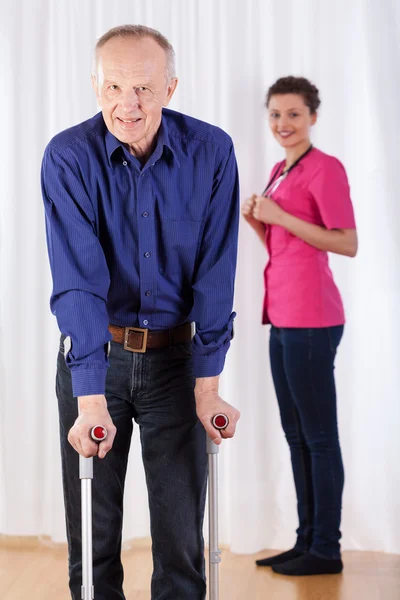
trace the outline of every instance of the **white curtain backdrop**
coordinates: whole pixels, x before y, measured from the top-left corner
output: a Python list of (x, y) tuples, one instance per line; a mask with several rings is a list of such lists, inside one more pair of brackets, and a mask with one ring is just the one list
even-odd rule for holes
[[(58, 440), (58, 423), (54, 385), (58, 330), (48, 304), (51, 286), (46, 250), (39, 173), (44, 147), (55, 133), (90, 117), (98, 110), (90, 84), (91, 52), (97, 38), (113, 25), (138, 22), (161, 30), (175, 46), (180, 83), (171, 107), (220, 126), (233, 137), (240, 171), (242, 201), (251, 194), (262, 191), (272, 166), (283, 154), (269, 134), (263, 101), (266, 89), (279, 76), (290, 74), (309, 76), (321, 90), (322, 105), (313, 140), (316, 146), (342, 160), (348, 171), (359, 231), (360, 253), (354, 260), (332, 256), (331, 263), (346, 306), (348, 322), (336, 367), (340, 430), (346, 473), (343, 519), (343, 548), (400, 553), (400, 475), (399, 308), (400, 290), (400, 200), (399, 196), (400, 2), (394, 0), (56, 0), (16, 0), (0, 3), (2, 91), (0, 95), (1, 135), (0, 284), (0, 533), (7, 535), (44, 535), (57, 542), (65, 540)], [(240, 409), (242, 416), (235, 440), (224, 443), (220, 456), (220, 540), (235, 552), (248, 553), (265, 548), (289, 548), (294, 539), (296, 509), (289, 454), (281, 428), (269, 369), (267, 328), (260, 326), (263, 289), (262, 272), (267, 255), (249, 227), (242, 222), (235, 303), (237, 335), (229, 353), (221, 387), (223, 397)], [(147, 498), (136, 431), (130, 458), (125, 511), (124, 540), (149, 536)]]

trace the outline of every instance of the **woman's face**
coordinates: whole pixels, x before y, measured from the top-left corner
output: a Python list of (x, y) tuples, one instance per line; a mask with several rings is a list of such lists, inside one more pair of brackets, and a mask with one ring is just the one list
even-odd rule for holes
[(316, 121), (317, 117), (316, 113), (311, 114), (309, 107), (306, 105), (302, 96), (298, 94), (281, 94), (271, 96), (268, 107), (270, 128), (274, 136), (282, 147), (287, 148), (292, 148), (309, 140), (310, 136), (310, 130)]

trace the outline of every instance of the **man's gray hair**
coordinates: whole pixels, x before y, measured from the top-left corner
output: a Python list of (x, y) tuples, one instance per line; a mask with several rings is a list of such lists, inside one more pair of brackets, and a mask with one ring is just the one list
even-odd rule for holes
[(97, 42), (95, 47), (92, 71), (93, 75), (96, 75), (97, 71), (97, 60), (99, 50), (110, 40), (117, 37), (122, 38), (135, 37), (139, 39), (149, 37), (155, 40), (165, 52), (167, 61), (167, 71), (166, 75), (169, 80), (175, 77), (175, 53), (172, 46), (165, 36), (164, 36), (158, 31), (149, 27), (141, 25), (134, 25), (128, 24), (126, 25), (118, 26), (111, 29), (101, 36)]

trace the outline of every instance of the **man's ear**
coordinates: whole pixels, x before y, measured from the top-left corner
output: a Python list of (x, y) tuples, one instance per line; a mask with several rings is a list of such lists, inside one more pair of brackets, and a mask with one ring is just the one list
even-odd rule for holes
[(175, 77), (170, 80), (168, 85), (167, 90), (166, 96), (163, 103), (163, 106), (168, 106), (169, 103), (173, 95), (178, 84), (178, 78)]

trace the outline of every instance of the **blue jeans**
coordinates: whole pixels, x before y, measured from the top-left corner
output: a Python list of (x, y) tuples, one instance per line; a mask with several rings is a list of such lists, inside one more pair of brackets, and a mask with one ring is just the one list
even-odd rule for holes
[(282, 426), (290, 449), (298, 506), (299, 527), (297, 531), (296, 548), (301, 551), (309, 551), (320, 556), (333, 559), (340, 558), (340, 526), (344, 473), (338, 434), (334, 365), (335, 355), (343, 333), (343, 325), (334, 327), (305, 329), (272, 327), (270, 338), (270, 356), (273, 379), (279, 406)]
[[(124, 484), (134, 419), (139, 426), (150, 509), (153, 560), (154, 566), (151, 587), (151, 600), (204, 600), (206, 592), (203, 536), (202, 532), (207, 480), (207, 460), (205, 431), (196, 414), (194, 394), (194, 380), (190, 344), (155, 350), (148, 350), (145, 354), (131, 353), (115, 342), (111, 342), (110, 365), (107, 376), (106, 393), (109, 411), (117, 430), (113, 447), (104, 460), (94, 459), (93, 499), (93, 570), (96, 600), (123, 600), (123, 570), (120, 558)], [(72, 397), (71, 377), (63, 356), (62, 336), (58, 363), (56, 387), (59, 406), (63, 479), (69, 559), (70, 590), (73, 600), (81, 600), (81, 509), (78, 453), (67, 442), (67, 435), (77, 416), (77, 399)]]

